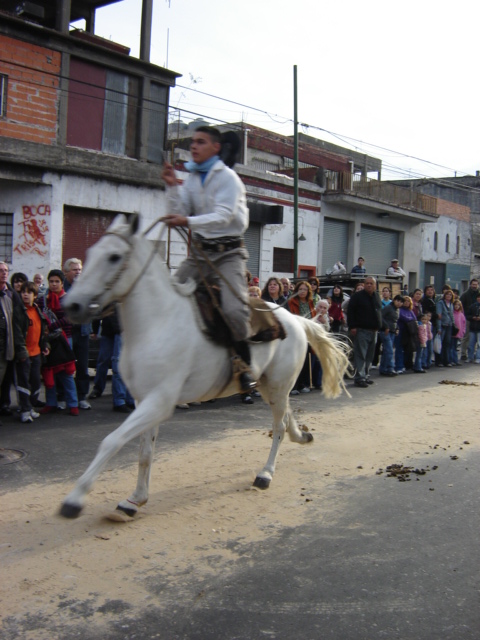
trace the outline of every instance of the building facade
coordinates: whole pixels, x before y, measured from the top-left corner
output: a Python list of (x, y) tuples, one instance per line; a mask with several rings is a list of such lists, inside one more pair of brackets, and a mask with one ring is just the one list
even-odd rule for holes
[[(0, 69), (1, 91), (0, 140), (0, 257), (31, 277), (37, 272), (47, 274), (50, 269), (60, 267), (69, 256), (84, 259), (87, 248), (98, 240), (117, 213), (141, 212), (148, 224), (164, 212), (165, 202), (161, 173), (166, 137), (169, 91), (179, 75), (149, 63), (147, 47), (142, 43), (144, 59), (130, 58), (129, 49), (98, 37), (93, 33), (95, 8), (111, 3), (104, 0), (86, 3), (73, 0), (59, 0), (53, 3), (38, 0), (34, 3), (22, 3), (33, 11), (33, 15), (3, 10), (0, 22)], [(85, 18), (86, 30), (72, 29), (70, 22)], [(149, 42), (148, 20), (142, 26), (142, 39)]]

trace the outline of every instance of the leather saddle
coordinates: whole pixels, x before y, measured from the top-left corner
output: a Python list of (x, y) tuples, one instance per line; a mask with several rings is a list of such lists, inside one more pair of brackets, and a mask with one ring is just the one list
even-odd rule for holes
[[(221, 292), (219, 286), (215, 284), (210, 284), (208, 289), (202, 282), (197, 288), (194, 294), (203, 324), (203, 330), (214, 342), (226, 347), (232, 347), (233, 341), (230, 330), (219, 310), (221, 303)], [(252, 332), (247, 341), (255, 343), (268, 342), (278, 339), (286, 339), (286, 332), (283, 326), (266, 302), (257, 298), (249, 298), (251, 313), (250, 319)]]

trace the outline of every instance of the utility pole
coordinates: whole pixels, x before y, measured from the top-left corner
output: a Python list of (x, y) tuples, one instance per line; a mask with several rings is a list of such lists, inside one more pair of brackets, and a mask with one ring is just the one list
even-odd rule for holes
[(297, 97), (297, 65), (294, 65), (293, 69), (294, 79), (294, 270), (293, 277), (296, 278), (298, 273), (298, 120)]

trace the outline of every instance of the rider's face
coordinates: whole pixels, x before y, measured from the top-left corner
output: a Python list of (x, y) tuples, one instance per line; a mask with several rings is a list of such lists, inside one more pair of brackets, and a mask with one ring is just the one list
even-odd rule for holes
[(198, 164), (202, 163), (214, 156), (219, 154), (220, 150), (220, 144), (212, 141), (212, 140), (209, 134), (204, 132), (195, 132), (193, 136), (190, 148), (192, 159)]

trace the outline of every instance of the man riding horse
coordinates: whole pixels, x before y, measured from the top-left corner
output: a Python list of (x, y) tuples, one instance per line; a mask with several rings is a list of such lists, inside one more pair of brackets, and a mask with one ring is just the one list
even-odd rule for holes
[(248, 254), (244, 247), (243, 235), (249, 225), (249, 216), (244, 185), (236, 173), (222, 162), (219, 156), (221, 149), (221, 133), (213, 127), (201, 126), (194, 132), (190, 148), (193, 160), (185, 165), (190, 174), (181, 187), (171, 164), (165, 163), (162, 176), (167, 186), (167, 199), (169, 214), (163, 219), (169, 227), (182, 227), (191, 229), (193, 236), (190, 254), (173, 276), (182, 283), (191, 278), (198, 283), (213, 278), (220, 289), (222, 314), (232, 334), (233, 350), (246, 366), (241, 366), (239, 380), (242, 393), (250, 391), (256, 384), (249, 371), (250, 351), (247, 339), (250, 334), (250, 311), (245, 283), (246, 265)]

